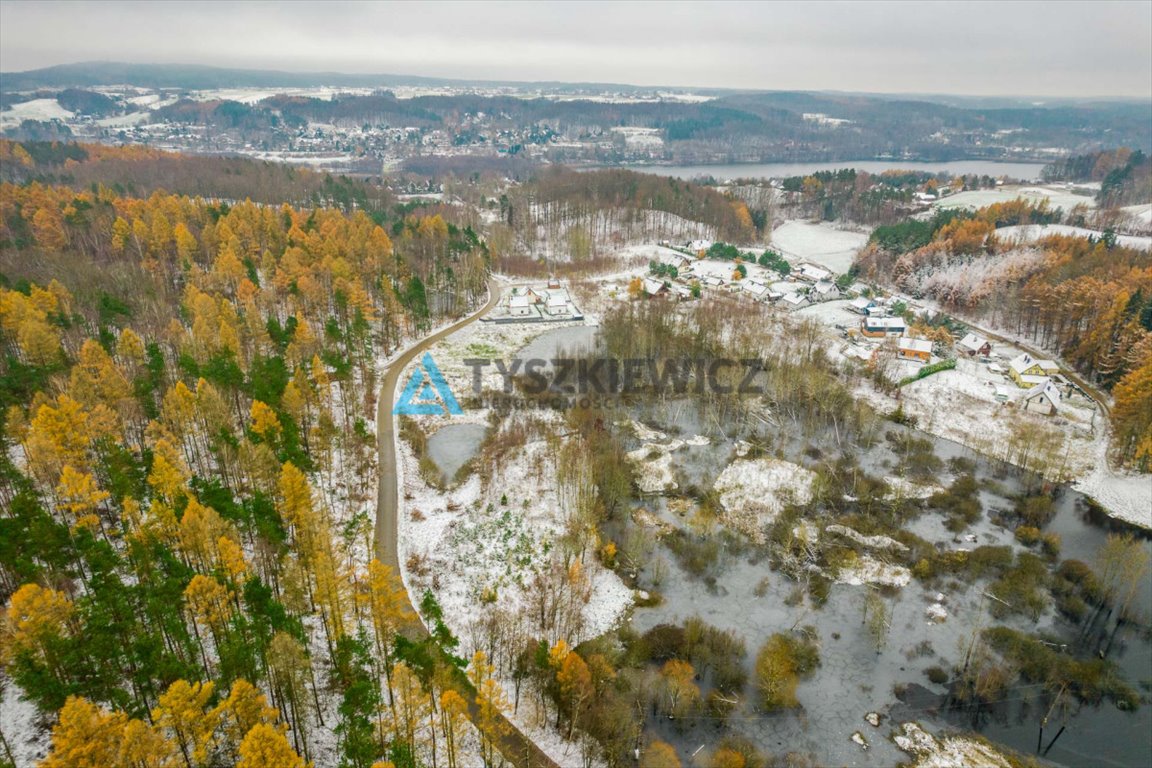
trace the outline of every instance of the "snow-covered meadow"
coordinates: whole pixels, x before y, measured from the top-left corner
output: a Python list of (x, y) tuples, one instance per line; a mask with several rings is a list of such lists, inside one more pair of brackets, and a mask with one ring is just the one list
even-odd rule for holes
[(997, 203), (1007, 202), (1020, 198), (1037, 203), (1043, 200), (1047, 200), (1051, 209), (1061, 208), (1066, 213), (1079, 204), (1092, 208), (1097, 207), (1094, 198), (1087, 194), (1079, 194), (1064, 185), (1005, 185), (997, 188), (965, 191), (945, 197), (936, 202), (935, 206), (943, 209), (958, 208), (969, 208), (973, 210)]
[(867, 243), (870, 233), (865, 229), (846, 229), (828, 222), (813, 223), (800, 220), (789, 220), (774, 229), (771, 236), (771, 248), (778, 251), (790, 261), (809, 261), (824, 267), (838, 274), (847, 272), (860, 249)]
[[(998, 241), (1022, 245), (1032, 243), (1046, 237), (1055, 235), (1081, 237), (1092, 237), (1099, 238), (1103, 235), (1103, 231), (1059, 224), (1040, 225), (1034, 224), (1004, 227), (997, 229), (995, 235)], [(1116, 235), (1116, 242), (1121, 246), (1146, 250), (1152, 250), (1152, 236)]]

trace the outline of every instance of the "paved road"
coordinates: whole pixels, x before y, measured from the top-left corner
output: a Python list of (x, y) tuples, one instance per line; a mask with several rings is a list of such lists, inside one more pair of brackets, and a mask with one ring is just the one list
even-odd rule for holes
[[(401, 375), (407, 366), (433, 344), (476, 320), (498, 304), (500, 296), (500, 285), (493, 279), (489, 284), (489, 299), (481, 309), (456, 323), (420, 341), (391, 364), (385, 373), (377, 405), (378, 467), (379, 476), (378, 499), (375, 532), (375, 554), (377, 559), (399, 573), (398, 542), (398, 517), (400, 502), (394, 437), (395, 418), (392, 412), (396, 398), (396, 390)], [(498, 746), (503, 757), (518, 768), (561, 768), (509, 721), (505, 720), (507, 734)], [(469, 717), (475, 722), (477, 708), (474, 699), (469, 696)], [(428, 636), (422, 624), (413, 632), (420, 637)], [(409, 594), (409, 603), (415, 614), (415, 607)]]

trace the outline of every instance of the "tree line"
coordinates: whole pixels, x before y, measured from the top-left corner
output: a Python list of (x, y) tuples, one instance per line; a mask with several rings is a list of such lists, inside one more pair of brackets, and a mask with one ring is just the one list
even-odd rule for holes
[[(414, 620), (397, 574), (370, 558), (376, 456), (372, 426), (377, 359), (441, 318), (467, 311), (485, 290), (486, 254), (480, 239), (435, 215), (378, 222), (363, 210), (213, 200), (155, 191), (144, 197), (30, 180), (0, 185), (0, 588), (3, 675), (55, 723), (47, 765), (299, 767), (318, 758), (349, 766), (457, 765), (472, 732), (466, 711), (478, 700), (481, 748), (492, 759), (500, 734), (496, 714), (502, 706), (484, 658), (458, 659), (440, 651), (442, 638), (416, 642), (403, 635)], [(78, 167), (104, 149), (41, 148)], [(33, 152), (8, 143), (9, 157), (37, 168)], [(468, 669), (471, 683), (449, 670)]]

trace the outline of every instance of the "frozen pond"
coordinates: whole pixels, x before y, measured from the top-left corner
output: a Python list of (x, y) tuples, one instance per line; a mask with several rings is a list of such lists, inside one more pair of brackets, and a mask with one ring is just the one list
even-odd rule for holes
[(627, 169), (658, 175), (687, 179), (710, 176), (719, 180), (730, 180), (740, 178), (783, 178), (808, 175), (820, 171), (833, 171), (845, 168), (853, 168), (875, 174), (890, 170), (908, 170), (957, 175), (973, 174), (997, 177), (1005, 176), (1026, 181), (1039, 179), (1044, 165), (1040, 163), (1002, 163), (978, 160), (966, 161), (930, 162), (862, 160), (845, 160), (832, 162), (743, 164), (675, 166), (625, 165)]
[(428, 453), (442, 473), (445, 480), (450, 482), (464, 465), (474, 457), (487, 432), (487, 426), (480, 424), (463, 423), (444, 426), (429, 437), (427, 443)]
[(562, 357), (575, 357), (591, 351), (595, 348), (597, 334), (599, 330), (596, 326), (577, 325), (552, 329), (537, 337), (517, 352), (517, 357), (527, 360), (534, 358), (547, 360)]

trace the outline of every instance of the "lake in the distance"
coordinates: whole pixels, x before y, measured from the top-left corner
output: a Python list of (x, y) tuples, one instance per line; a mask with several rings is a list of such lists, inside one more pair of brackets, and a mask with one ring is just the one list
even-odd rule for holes
[(818, 171), (826, 171), (850, 168), (875, 173), (891, 170), (911, 170), (958, 175), (971, 174), (986, 175), (995, 177), (1006, 176), (1027, 181), (1039, 180), (1044, 163), (1020, 163), (977, 160), (942, 162), (886, 161), (872, 160), (846, 160), (832, 162), (741, 164), (677, 166), (631, 165), (620, 166), (630, 170), (683, 179), (691, 179), (703, 176), (711, 176), (719, 180), (742, 178), (782, 178), (812, 174)]

